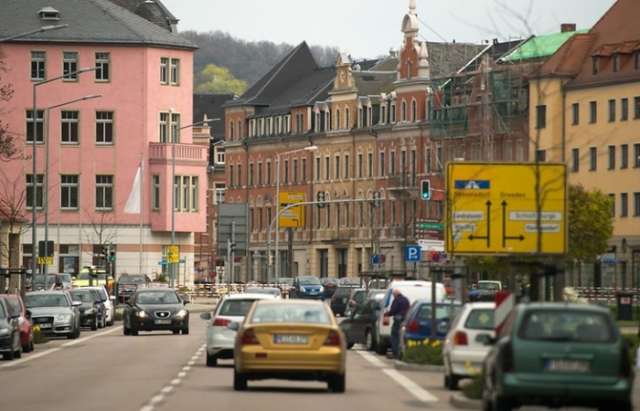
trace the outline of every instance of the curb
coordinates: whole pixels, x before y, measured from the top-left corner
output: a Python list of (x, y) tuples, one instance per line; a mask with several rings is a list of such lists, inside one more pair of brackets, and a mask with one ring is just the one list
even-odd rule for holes
[(482, 410), (482, 402), (479, 400), (475, 400), (466, 398), (463, 393), (453, 393), (450, 397), (449, 403), (458, 409), (475, 410)]
[(440, 372), (444, 372), (444, 366), (432, 365), (427, 365), (407, 363), (399, 360), (394, 360), (394, 367), (399, 370), (414, 371)]

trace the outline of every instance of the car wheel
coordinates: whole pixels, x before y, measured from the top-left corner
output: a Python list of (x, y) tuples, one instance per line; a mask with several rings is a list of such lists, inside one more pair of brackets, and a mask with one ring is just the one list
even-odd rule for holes
[(492, 411), (512, 411), (513, 407), (513, 406), (510, 400), (504, 397), (501, 397), (496, 395), (493, 399), (492, 404)]
[(123, 326), (123, 335), (127, 336), (131, 334), (130, 333), (129, 329), (125, 326)]
[(173, 334), (176, 335), (180, 333), (180, 329), (176, 329), (172, 330)]
[(15, 352), (15, 358), (19, 358), (18, 359), (22, 357), (22, 349), (21, 345), (19, 345), (17, 350)]
[(90, 328), (92, 331), (96, 331), (98, 328), (98, 323), (97, 316), (92, 323)]
[(373, 334), (370, 329), (365, 332), (365, 341), (366, 349), (370, 351), (373, 351), (374, 349), (374, 343)]
[(382, 355), (386, 355), (388, 348), (383, 342), (378, 339), (375, 350), (377, 354)]
[(137, 336), (139, 333), (140, 332), (136, 329), (130, 329), (129, 331), (131, 336)]
[(347, 349), (352, 349), (355, 344), (354, 342), (348, 342), (347, 345)]
[(235, 392), (236, 391), (244, 391), (248, 388), (247, 380), (246, 376), (241, 373), (239, 373), (234, 369), (233, 383)]
[(182, 334), (184, 335), (188, 335), (189, 333), (189, 329), (188, 327), (183, 329), (182, 330)]
[(600, 406), (598, 409), (599, 411), (610, 410), (614, 409), (617, 411), (632, 411), (633, 407), (631, 402), (618, 402), (618, 403)]
[(9, 361), (14, 360), (15, 356), (15, 351), (11, 351), (4, 354), (3, 355), (3, 359)]
[(454, 391), (458, 389), (459, 377), (458, 377), (454, 375), (445, 375), (444, 380), (444, 382), (445, 388), (451, 391)]
[(344, 374), (342, 375), (335, 375), (330, 377), (328, 381), (328, 387), (331, 392), (338, 393), (344, 393), (346, 388), (346, 375)]
[(209, 367), (216, 367), (217, 365), (217, 357), (214, 355), (207, 354), (206, 357), (206, 365)]

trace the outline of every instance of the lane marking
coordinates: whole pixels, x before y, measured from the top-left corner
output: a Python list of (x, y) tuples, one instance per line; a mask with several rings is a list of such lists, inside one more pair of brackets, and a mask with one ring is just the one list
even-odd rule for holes
[(179, 385), (181, 383), (181, 379), (177, 378), (174, 379), (170, 382), (172, 386), (173, 385)]
[(143, 407), (139, 410), (142, 411), (153, 411), (154, 407), (150, 405), (147, 405)]
[(164, 395), (160, 394), (158, 394), (151, 398), (150, 403), (152, 404), (156, 404), (163, 401), (164, 399)]
[(191, 367), (189, 366), (185, 366), (181, 369), (186, 372), (187, 372), (191, 370)]
[(51, 354), (60, 351), (65, 348), (105, 335), (118, 331), (122, 331), (122, 327), (116, 327), (116, 328), (103, 332), (95, 334), (79, 339), (64, 343), (59, 347), (52, 348), (42, 352), (31, 355), (27, 357), (23, 358), (1, 365), (0, 368), (7, 368), (16, 366)]
[(382, 368), (382, 371), (390, 378), (420, 401), (427, 403), (438, 402), (439, 399), (396, 370), (388, 367), (388, 365), (372, 354), (366, 351), (356, 351), (367, 361), (377, 367)]
[(438, 398), (433, 395), (418, 385), (410, 379), (394, 369), (383, 369), (382, 371), (388, 376), (410, 393), (417, 399), (422, 402), (439, 402)]
[(164, 394), (168, 394), (173, 390), (173, 386), (167, 386), (165, 387), (160, 391)]
[(182, 371), (178, 373), (178, 378), (183, 378), (185, 377), (187, 373), (183, 371)]

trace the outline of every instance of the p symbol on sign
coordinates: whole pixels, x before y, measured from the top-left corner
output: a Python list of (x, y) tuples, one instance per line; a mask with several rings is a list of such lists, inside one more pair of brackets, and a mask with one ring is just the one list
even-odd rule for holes
[(418, 245), (407, 245), (405, 251), (405, 261), (412, 262), (417, 262), (421, 260), (421, 247)]

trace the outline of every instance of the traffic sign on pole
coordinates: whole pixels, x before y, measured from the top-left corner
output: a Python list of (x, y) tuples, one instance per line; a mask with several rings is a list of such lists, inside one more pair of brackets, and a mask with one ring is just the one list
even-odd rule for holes
[(407, 245), (405, 248), (405, 261), (410, 262), (417, 262), (421, 260), (421, 247), (418, 245)]

